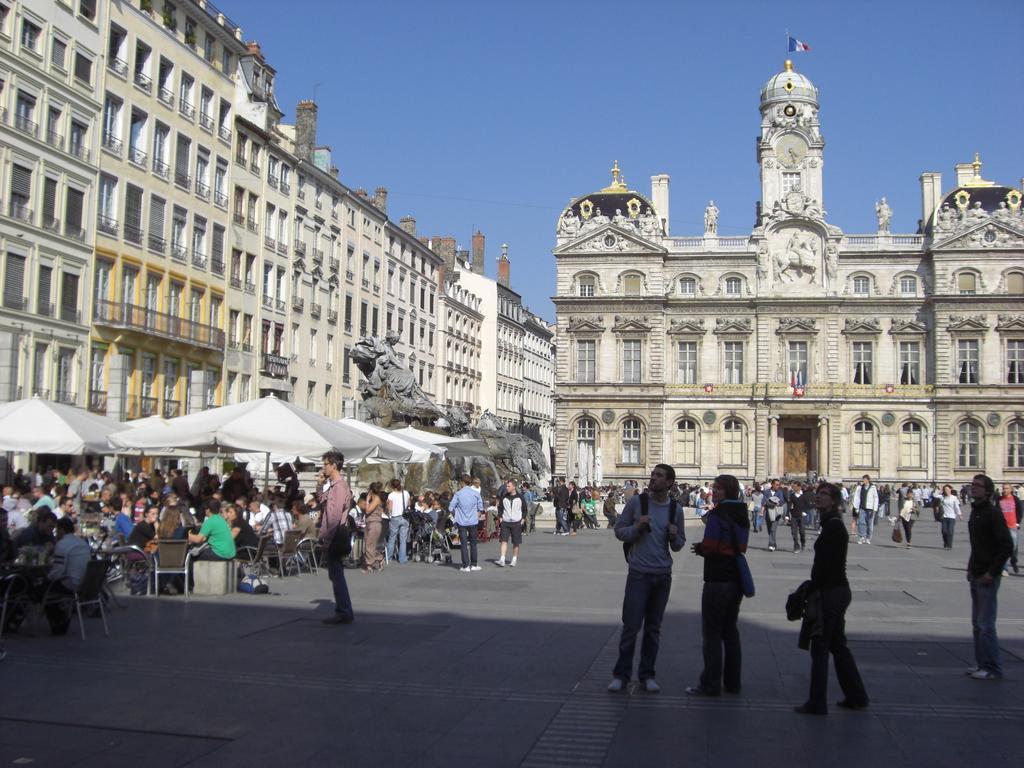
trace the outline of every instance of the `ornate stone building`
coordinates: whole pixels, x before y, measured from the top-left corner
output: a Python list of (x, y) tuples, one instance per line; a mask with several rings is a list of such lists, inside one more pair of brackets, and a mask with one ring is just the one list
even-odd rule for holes
[(923, 215), (917, 234), (892, 234), (889, 225), (892, 212), (884, 198), (876, 203), (877, 233), (848, 235), (827, 218), (822, 177), (825, 154), (816, 87), (788, 63), (761, 88), (758, 158), (762, 178), (758, 224), (747, 237), (718, 237), (716, 205), (707, 204), (704, 235), (673, 238), (668, 229), (669, 177), (653, 176), (651, 198), (627, 188), (615, 166), (610, 187), (573, 199), (557, 222), (557, 268), (556, 472), (571, 476), (590, 475), (597, 455), (607, 481), (644, 477), (657, 461), (673, 463), (681, 479), (706, 478), (725, 471), (749, 480), (784, 474), (852, 479), (866, 473), (885, 479), (962, 481), (978, 470), (1000, 479), (1024, 480), (1024, 217), (1021, 190), (983, 180), (980, 161), (956, 166), (956, 187), (944, 196), (939, 173), (921, 175)]

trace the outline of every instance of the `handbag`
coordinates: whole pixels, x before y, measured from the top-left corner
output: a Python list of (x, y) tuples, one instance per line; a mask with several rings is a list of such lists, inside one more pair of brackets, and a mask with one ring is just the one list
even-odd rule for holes
[(735, 529), (735, 523), (730, 520), (730, 529), (737, 568), (739, 575), (740, 584), (743, 595), (748, 598), (755, 596), (755, 585), (749, 565), (744, 554), (738, 552), (738, 541)]
[(891, 536), (892, 541), (898, 544), (903, 542), (903, 538), (902, 534), (901, 529), (898, 523), (894, 525)]

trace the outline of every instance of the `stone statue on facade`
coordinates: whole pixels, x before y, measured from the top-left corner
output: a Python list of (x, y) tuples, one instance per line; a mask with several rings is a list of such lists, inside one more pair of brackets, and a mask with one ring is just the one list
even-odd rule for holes
[(935, 227), (937, 231), (943, 232), (947, 232), (951, 231), (955, 228), (957, 215), (950, 207), (948, 203), (944, 203), (936, 216)]
[(975, 202), (973, 206), (966, 211), (966, 218), (972, 223), (987, 220), (989, 216), (988, 212), (983, 209), (981, 202)]
[(887, 203), (886, 198), (882, 197), (880, 201), (876, 203), (875, 208), (878, 225), (878, 233), (883, 234), (890, 234), (890, 223), (892, 212), (891, 208)]
[(648, 206), (646, 213), (639, 216), (639, 226), (641, 234), (646, 237), (655, 237), (661, 234), (661, 224)]
[(832, 281), (835, 281), (838, 275), (838, 252), (837, 247), (833, 244), (829, 244), (826, 249), (825, 269), (827, 277)]
[(705, 236), (713, 236), (717, 235), (717, 227), (719, 214), (719, 210), (711, 199), (705, 209), (704, 216), (704, 230)]
[(618, 227), (627, 228), (632, 223), (622, 214), (621, 209), (616, 209), (614, 217), (612, 219), (612, 223)]
[(593, 222), (595, 226), (599, 226), (604, 225), (610, 223), (609, 217), (603, 215), (600, 207), (596, 207), (594, 215), (591, 221)]
[(806, 276), (813, 275), (817, 269), (817, 254), (813, 242), (800, 232), (793, 232), (784, 249), (777, 252), (775, 256), (775, 280), (790, 282), (801, 279)]
[(757, 255), (756, 269), (758, 278), (762, 280), (767, 279), (769, 272), (769, 247), (767, 241), (763, 241), (759, 247)]
[(561, 218), (558, 225), (557, 234), (561, 236), (569, 237), (573, 237), (579, 233), (581, 228), (581, 223), (579, 218), (571, 209), (567, 209)]

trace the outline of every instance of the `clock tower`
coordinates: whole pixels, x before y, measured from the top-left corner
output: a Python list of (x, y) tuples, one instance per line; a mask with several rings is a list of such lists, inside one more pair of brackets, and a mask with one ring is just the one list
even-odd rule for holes
[(783, 71), (771, 78), (762, 89), (760, 96), (761, 132), (758, 138), (757, 153), (761, 178), (761, 214), (768, 214), (779, 204), (785, 204), (787, 197), (795, 191), (801, 193), (819, 210), (823, 209), (822, 171), (824, 141), (821, 136), (818, 115), (818, 91), (807, 77), (794, 71), (791, 60), (786, 60)]

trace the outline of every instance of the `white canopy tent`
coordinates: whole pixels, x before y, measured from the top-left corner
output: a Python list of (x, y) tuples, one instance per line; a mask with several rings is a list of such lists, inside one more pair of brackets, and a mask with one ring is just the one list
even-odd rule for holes
[(318, 457), (330, 450), (340, 450), (347, 458), (371, 457), (398, 462), (407, 460), (409, 451), (394, 444), (384, 444), (377, 438), (272, 396), (207, 410), (133, 429), (124, 429), (109, 436), (109, 444), (116, 449), (153, 449), (182, 448), (206, 451), (255, 451), (265, 455), (301, 456), (306, 455)]
[[(393, 443), (411, 453), (406, 463), (423, 463), (432, 457), (445, 458), (447, 450), (444, 446), (437, 445), (410, 435), (403, 434), (347, 417), (340, 420), (340, 422), (350, 428), (375, 437), (383, 443)], [(389, 460), (374, 457), (366, 459), (370, 463), (381, 463)]]
[(69, 405), (41, 399), (37, 395), (31, 398), (7, 403), (0, 406), (0, 451), (24, 453), (81, 454), (85, 453), (106, 454), (114, 452), (108, 443), (108, 435), (123, 430), (125, 425), (116, 420)]
[(488, 447), (485, 441), (472, 438), (458, 438), (409, 427), (393, 430), (392, 434), (408, 437), (445, 449), (447, 458), (451, 459), (456, 458), (485, 457), (490, 455)]

